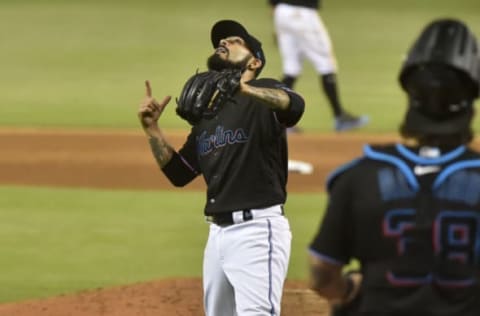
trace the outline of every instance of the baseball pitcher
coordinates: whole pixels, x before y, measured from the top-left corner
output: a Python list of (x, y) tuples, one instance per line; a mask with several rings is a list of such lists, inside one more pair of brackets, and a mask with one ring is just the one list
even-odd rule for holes
[(275, 79), (257, 79), (266, 61), (260, 42), (236, 21), (223, 20), (215, 23), (211, 31), (211, 41), (215, 52), (207, 59), (208, 71), (198, 72), (188, 79), (177, 101), (176, 113), (192, 125), (190, 133), (181, 149), (177, 151), (166, 141), (157, 122), (170, 97), (166, 97), (162, 102), (157, 102), (152, 96), (150, 86), (147, 82), (147, 96), (140, 106), (138, 115), (150, 144), (153, 154), (165, 176), (176, 186), (184, 186), (201, 174), (207, 185), (206, 200), (204, 214), (210, 229), (204, 253), (203, 272), (204, 304), (206, 316), (265, 316), (280, 315), (280, 303), (290, 255), (291, 234), (288, 220), (284, 214), (284, 204), (286, 200), (287, 158), (286, 128), (295, 125), (300, 119), (304, 110), (304, 101), (300, 96)]

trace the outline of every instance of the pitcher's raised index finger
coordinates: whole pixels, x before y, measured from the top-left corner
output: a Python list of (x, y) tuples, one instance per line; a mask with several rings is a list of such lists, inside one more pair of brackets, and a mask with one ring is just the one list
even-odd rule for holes
[(146, 89), (146, 95), (147, 97), (151, 97), (152, 95), (152, 91), (149, 80), (147, 80), (145, 81)]

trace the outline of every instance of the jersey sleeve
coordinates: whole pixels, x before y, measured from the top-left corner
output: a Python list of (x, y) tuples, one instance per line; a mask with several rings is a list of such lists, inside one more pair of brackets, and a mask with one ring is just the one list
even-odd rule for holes
[(287, 127), (294, 126), (301, 118), (304, 112), (305, 107), (305, 103), (303, 98), (297, 93), (287, 87), (282, 83), (276, 80), (272, 79), (260, 79), (250, 84), (255, 86), (273, 89), (280, 89), (284, 91), (288, 94), (290, 100), (290, 104), (286, 110), (274, 110), (276, 117), (279, 122)]
[(352, 251), (353, 224), (351, 214), (351, 205), (352, 201), (348, 198), (351, 196), (348, 173), (340, 175), (333, 185), (330, 191), (326, 212), (322, 220), (317, 233), (311, 242), (309, 250), (312, 255), (316, 256), (325, 261), (335, 264), (341, 265), (348, 264), (350, 260)]
[(184, 186), (190, 182), (201, 173), (197, 157), (196, 151), (196, 147), (195, 138), (192, 132), (188, 137), (185, 143), (178, 153), (174, 153), (171, 160), (162, 168), (163, 172), (172, 184), (176, 186)]

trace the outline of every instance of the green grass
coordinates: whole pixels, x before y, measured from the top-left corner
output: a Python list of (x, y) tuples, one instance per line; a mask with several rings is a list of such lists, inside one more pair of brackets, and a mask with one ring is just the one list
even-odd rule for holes
[[(204, 194), (196, 192), (167, 192), (107, 191), (75, 189), (34, 188), (20, 187), (0, 187), (0, 236), (2, 252), (0, 263), (2, 271), (0, 275), (0, 302), (44, 297), (86, 289), (132, 283), (147, 280), (178, 276), (201, 276), (203, 250), (208, 231), (203, 215)], [(307, 246), (315, 231), (323, 213), (324, 197), (320, 194), (291, 194), (286, 208), (294, 236), (289, 277), (295, 279), (305, 279), (307, 270)]]
[[(271, 17), (267, 1), (247, 0), (226, 3), (220, 0), (179, 2), (144, 0), (128, 0), (120, 1), (2, 0), (0, 4), (0, 25), (2, 73), (0, 77), (0, 126), (122, 127), (137, 128), (136, 109), (144, 93), (144, 79), (151, 79), (154, 94), (160, 97), (167, 93), (177, 97), (184, 82), (197, 68), (204, 69), (206, 56), (211, 53), (209, 38), (210, 27), (217, 19), (234, 18), (246, 24), (263, 42), (267, 57), (267, 65), (263, 75), (276, 78), (281, 77), (281, 65), (278, 51), (274, 44)], [(402, 57), (421, 28), (434, 17), (457, 16), (467, 21), (475, 32), (480, 33), (480, 2), (476, 0), (410, 0), (394, 3), (390, 1), (370, 0), (360, 1), (337, 0), (325, 1), (321, 14), (331, 34), (340, 68), (339, 77), (341, 97), (348, 110), (371, 115), (372, 123), (365, 131), (370, 132), (395, 131), (404, 109), (405, 99), (397, 84), (397, 76)], [(296, 88), (307, 100), (307, 110), (301, 124), (306, 130), (329, 131), (332, 125), (331, 115), (318, 83), (318, 78), (307, 63)], [(163, 127), (186, 128), (187, 124), (175, 116), (173, 100), (162, 119)]]
[[(130, 192), (83, 190), (20, 188), (4, 188), (0, 188), (0, 239), (2, 243), (2, 254), (0, 261), (2, 267), (0, 297), (2, 301), (29, 297), (46, 296), (83, 288), (90, 288), (112, 284), (128, 283), (140, 280), (179, 275), (199, 275), (201, 271), (200, 254), (206, 234), (206, 225), (202, 224), (201, 209), (204, 195), (196, 193), (148, 192)], [(177, 201), (189, 201), (184, 204)]]

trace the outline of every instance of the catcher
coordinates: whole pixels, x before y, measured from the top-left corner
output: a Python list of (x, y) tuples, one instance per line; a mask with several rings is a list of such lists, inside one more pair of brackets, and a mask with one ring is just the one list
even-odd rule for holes
[(147, 80), (147, 94), (139, 109), (138, 116), (148, 139), (154, 156), (163, 173), (176, 186), (183, 186), (202, 174), (207, 187), (204, 215), (209, 226), (209, 234), (204, 253), (203, 271), (204, 304), (206, 316), (280, 315), (281, 297), (289, 261), (291, 242), (291, 234), (288, 220), (284, 215), (284, 204), (286, 200), (287, 166), (287, 151), (286, 128), (295, 125), (300, 119), (304, 111), (304, 101), (299, 95), (273, 79), (257, 79), (266, 61), (260, 42), (239, 23), (229, 20), (223, 20), (216, 23), (211, 30), (211, 39), (215, 52), (207, 59), (208, 71), (194, 74), (186, 83), (177, 101), (176, 113), (193, 126), (182, 148), (177, 153), (166, 140), (157, 122), (170, 97), (166, 97), (159, 103), (153, 98), (149, 82)]
[[(480, 153), (469, 146), (473, 138), (474, 104), (480, 93), (480, 57), (476, 37), (462, 21), (454, 19), (438, 19), (429, 23), (419, 35), (410, 49), (401, 69), (399, 79), (402, 88), (408, 96), (408, 106), (399, 132), (405, 141), (388, 144), (365, 146), (363, 155), (334, 171), (327, 182), (329, 193), (328, 206), (320, 228), (310, 244), (310, 266), (311, 288), (335, 305), (334, 316), (372, 315), (379, 316), (478, 316), (480, 312)], [(361, 267), (360, 271), (343, 274), (342, 269), (353, 257), (359, 260)]]

